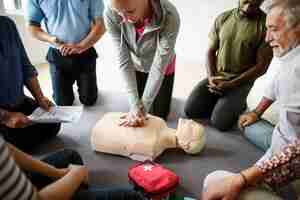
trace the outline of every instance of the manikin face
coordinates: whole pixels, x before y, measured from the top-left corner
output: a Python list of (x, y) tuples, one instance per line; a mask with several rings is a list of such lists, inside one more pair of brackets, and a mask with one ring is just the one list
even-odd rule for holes
[(196, 121), (183, 119), (180, 118), (178, 122), (178, 127), (176, 133), (177, 140), (179, 145), (186, 153), (193, 154), (199, 153), (203, 148), (205, 144), (206, 140), (204, 129), (204, 127), (198, 123), (194, 122)]
[(267, 30), (266, 40), (270, 45), (272, 47), (274, 56), (278, 57), (282, 57), (283, 56), (292, 49), (298, 46), (299, 42), (300, 30), (300, 26), (293, 26), (293, 27), (288, 24), (286, 19), (282, 14), (281, 10), (282, 11), (280, 7), (276, 7), (272, 9), (271, 9), (267, 16), (266, 22)]
[(250, 16), (248, 17), (255, 16), (257, 14), (260, 8), (259, 7), (261, 4), (262, 0), (239, 0), (239, 10), (241, 15), (246, 16)]
[(141, 21), (146, 17), (147, 13), (149, 10), (149, 0), (112, 0), (112, 8), (129, 23), (137, 23)]

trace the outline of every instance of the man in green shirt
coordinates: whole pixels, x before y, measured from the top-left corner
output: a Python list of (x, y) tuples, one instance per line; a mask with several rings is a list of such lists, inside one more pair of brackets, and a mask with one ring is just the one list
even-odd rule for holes
[(245, 108), (247, 95), (253, 84), (254, 80), (265, 72), (273, 56), (271, 49), (264, 40), (266, 32), (265, 22), (266, 16), (259, 8), (263, 0), (239, 0), (239, 4), (238, 8), (227, 11), (218, 16), (209, 35), (209, 45), (206, 57), (206, 65), (208, 77), (200, 82), (193, 90), (187, 101), (185, 108), (186, 115), (191, 118), (210, 118), (212, 125), (222, 131), (225, 131), (231, 128)]

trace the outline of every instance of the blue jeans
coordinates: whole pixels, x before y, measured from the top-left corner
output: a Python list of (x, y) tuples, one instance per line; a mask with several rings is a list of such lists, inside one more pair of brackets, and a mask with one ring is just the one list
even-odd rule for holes
[[(130, 188), (102, 188), (94, 186), (86, 186), (82, 185), (75, 193), (72, 199), (77, 200), (143, 200), (143, 197), (132, 189)], [(73, 164), (82, 165), (83, 161), (80, 155), (75, 151), (66, 149), (61, 151), (51, 154), (47, 156), (42, 160), (47, 163), (58, 168), (66, 168), (69, 164)], [(40, 189), (53, 182), (51, 178), (45, 176), (37, 173), (27, 173), (28, 176), (32, 183), (39, 189)]]
[(265, 151), (270, 147), (272, 139), (272, 134), (274, 129), (274, 125), (265, 120), (260, 120), (255, 123), (246, 127), (245, 126), (244, 133), (245, 137), (252, 143), (262, 150)]

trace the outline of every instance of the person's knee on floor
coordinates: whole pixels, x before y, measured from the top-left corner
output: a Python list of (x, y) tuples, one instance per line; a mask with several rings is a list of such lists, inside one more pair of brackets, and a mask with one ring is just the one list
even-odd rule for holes
[(80, 154), (76, 151), (72, 149), (64, 149), (61, 151), (61, 155), (63, 155), (64, 159), (68, 160), (70, 163), (80, 165), (84, 165), (83, 159), (82, 158)]
[(95, 104), (98, 98), (98, 94), (93, 94), (95, 95), (80, 95), (79, 98), (81, 103), (86, 106), (91, 106)]
[(210, 120), (212, 126), (219, 130), (220, 131), (224, 132), (229, 130), (234, 126), (233, 123), (229, 122), (223, 118), (219, 116), (215, 115), (213, 115)]
[(55, 103), (59, 106), (72, 106), (74, 102), (74, 97), (69, 97), (61, 95), (59, 98), (57, 95), (55, 99), (54, 97)]
[(195, 109), (193, 109), (193, 108), (190, 104), (186, 103), (184, 107), (184, 111), (185, 115), (189, 118), (194, 118), (196, 116)]

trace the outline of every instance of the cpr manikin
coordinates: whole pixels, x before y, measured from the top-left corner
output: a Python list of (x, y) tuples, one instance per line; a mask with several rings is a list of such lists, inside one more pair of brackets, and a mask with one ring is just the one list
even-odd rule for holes
[(205, 135), (203, 126), (191, 120), (179, 119), (177, 130), (168, 127), (163, 119), (148, 114), (148, 119), (145, 126), (136, 128), (132, 127), (124, 127), (118, 125), (119, 120), (123, 113), (107, 113), (97, 123), (92, 130), (91, 139), (91, 143), (92, 147), (95, 151), (126, 156), (134, 160), (142, 161), (147, 160), (153, 160), (162, 153), (165, 149), (172, 148), (182, 148), (186, 153), (193, 154), (199, 153), (203, 149), (205, 142)]

